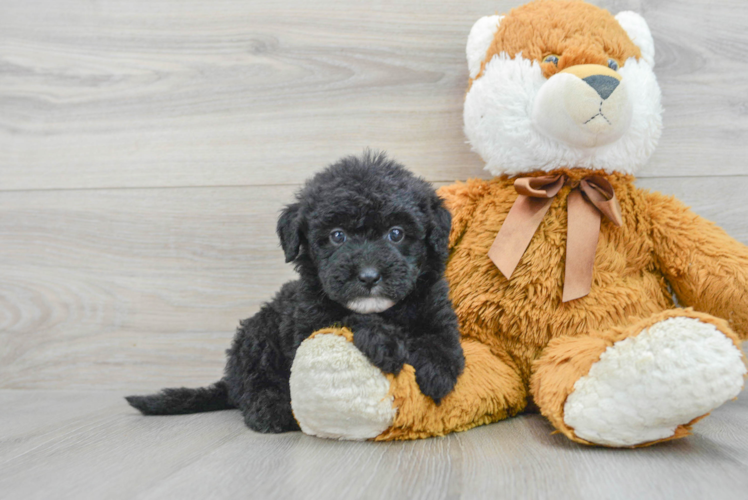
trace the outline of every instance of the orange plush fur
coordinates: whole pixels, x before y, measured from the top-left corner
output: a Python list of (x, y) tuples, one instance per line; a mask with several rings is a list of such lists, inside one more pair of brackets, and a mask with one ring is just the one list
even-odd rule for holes
[[(640, 51), (612, 16), (604, 16), (598, 7), (578, 1), (541, 0), (514, 9), (503, 19), (481, 66), (481, 70), (476, 79), (481, 77), (486, 64), (494, 56), (504, 52), (512, 58), (520, 54), (525, 58), (540, 62), (546, 79), (567, 67), (583, 64), (599, 64), (605, 66), (609, 58), (616, 60), (621, 67), (629, 57), (640, 57)], [(558, 65), (542, 62), (547, 55), (559, 55)]]
[[(506, 418), (528, 406), (537, 406), (553, 425), (571, 439), (588, 444), (563, 423), (563, 406), (574, 385), (615, 341), (637, 334), (656, 321), (680, 314), (711, 323), (737, 344), (748, 336), (748, 250), (713, 224), (692, 213), (676, 199), (636, 188), (632, 176), (571, 168), (550, 172), (566, 174), (573, 182), (561, 189), (509, 282), (486, 255), (517, 196), (511, 177), (477, 180), (444, 187), (440, 191), (452, 213), (451, 256), (446, 269), (452, 297), (461, 324), (467, 367), (455, 390), (438, 407), (420, 394), (410, 372), (401, 373), (392, 388), (399, 410), (394, 426), (377, 439), (405, 439), (443, 434)], [(540, 61), (549, 54), (561, 54), (558, 67), (549, 62), (541, 65), (547, 77), (576, 64), (604, 64), (611, 57), (621, 65), (630, 57), (639, 57), (639, 51), (618, 23), (607, 12), (586, 3), (539, 0), (513, 10), (502, 20), (482, 66), (500, 51)], [(567, 217), (566, 196), (580, 178), (602, 174), (612, 183), (621, 206), (624, 225), (619, 228), (603, 218), (596, 255), (592, 288), (588, 297), (566, 303), (562, 302)], [(687, 309), (674, 309), (669, 283), (684, 304), (715, 316)], [(669, 440), (687, 435), (690, 425), (682, 425)], [(546, 171), (526, 175), (550, 175)]]
[[(407, 366), (397, 377), (387, 375), (397, 414), (394, 424), (376, 440), (409, 439), (445, 434), (506, 418), (524, 410), (538, 408), (560, 432), (575, 441), (590, 444), (564, 422), (564, 405), (577, 380), (586, 375), (602, 353), (616, 342), (637, 335), (658, 321), (682, 315), (713, 325), (738, 346), (748, 335), (748, 249), (711, 223), (694, 214), (674, 198), (636, 188), (633, 175), (569, 167), (547, 172), (526, 172), (523, 176), (565, 174), (571, 180), (556, 196), (510, 280), (503, 276), (489, 258), (487, 253), (518, 195), (513, 186), (514, 178), (502, 176), (489, 180), (472, 180), (439, 189), (452, 214), (451, 253), (445, 273), (451, 287), (451, 297), (460, 321), (466, 362), (465, 370), (454, 390), (438, 406), (419, 392), (412, 367)], [(558, 67), (550, 63), (541, 64), (546, 78), (567, 67), (580, 64), (606, 64), (612, 57), (622, 66), (629, 57), (640, 58), (640, 50), (608, 12), (580, 1), (539, 0), (513, 10), (501, 21), (476, 80), (494, 55), (504, 52), (541, 62), (549, 54), (560, 55)], [(619, 228), (603, 217), (594, 263), (593, 280), (589, 296), (562, 303), (567, 231), (567, 196), (581, 178), (599, 174), (610, 181), (620, 202), (623, 224)], [(679, 426), (669, 440), (687, 435), (693, 421)], [(670, 287), (676, 293), (685, 309), (675, 308)]]
[[(439, 189), (453, 214), (452, 251), (447, 270), (453, 300), (461, 325), (467, 366), (454, 391), (438, 406), (419, 393), (412, 370), (403, 370), (391, 388), (399, 412), (392, 427), (376, 439), (410, 439), (445, 434), (500, 420), (518, 413), (532, 400), (556, 428), (575, 441), (587, 443), (563, 423), (563, 405), (573, 386), (614, 342), (638, 333), (655, 322), (672, 316), (689, 316), (712, 324), (737, 344), (748, 336), (748, 303), (744, 291), (748, 286), (748, 250), (713, 224), (692, 213), (676, 199), (636, 188), (632, 176), (603, 174), (611, 181), (621, 204), (624, 225), (620, 229), (603, 219), (595, 260), (594, 280), (589, 296), (562, 304), (563, 277), (566, 233), (566, 196), (575, 183), (565, 186), (555, 199), (509, 283), (486, 255), (517, 195), (511, 179), (473, 180)], [(728, 317), (728, 321), (689, 309), (675, 309), (667, 283), (672, 283), (678, 294), (691, 307)], [(591, 175), (593, 171), (571, 169), (560, 171), (574, 180)], [(670, 440), (687, 435), (689, 425), (679, 427)]]

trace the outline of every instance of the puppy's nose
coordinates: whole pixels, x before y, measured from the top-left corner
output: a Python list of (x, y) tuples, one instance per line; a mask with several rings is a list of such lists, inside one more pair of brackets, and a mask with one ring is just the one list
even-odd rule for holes
[(366, 286), (370, 288), (377, 284), (381, 280), (381, 276), (378, 270), (372, 267), (368, 267), (361, 270), (358, 277), (359, 281)]

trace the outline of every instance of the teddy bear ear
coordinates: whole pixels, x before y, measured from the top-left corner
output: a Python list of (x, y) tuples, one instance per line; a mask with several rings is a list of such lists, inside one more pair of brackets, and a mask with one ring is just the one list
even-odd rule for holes
[(623, 11), (614, 17), (623, 28), (634, 43), (641, 50), (642, 59), (652, 67), (655, 65), (655, 51), (653, 38), (646, 22), (642, 16), (632, 11)]
[(475, 78), (481, 70), (481, 64), (485, 58), (488, 49), (498, 29), (501, 20), (503, 16), (494, 15), (481, 17), (473, 26), (468, 37), (466, 49), (467, 60), (470, 74), (470, 78)]

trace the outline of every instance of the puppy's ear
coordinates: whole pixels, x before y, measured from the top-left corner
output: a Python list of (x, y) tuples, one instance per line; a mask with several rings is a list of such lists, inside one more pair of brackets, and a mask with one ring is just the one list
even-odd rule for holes
[(432, 216), (431, 227), (427, 239), (429, 245), (432, 251), (441, 258), (445, 260), (448, 256), (449, 252), (448, 246), (451, 227), (451, 214), (444, 205), (443, 200), (436, 195), (432, 205)]
[(276, 231), (280, 239), (281, 245), (285, 255), (286, 264), (298, 258), (301, 242), (302, 242), (301, 225), (302, 218), (300, 212), (300, 203), (295, 203), (289, 205), (284, 208), (278, 220)]

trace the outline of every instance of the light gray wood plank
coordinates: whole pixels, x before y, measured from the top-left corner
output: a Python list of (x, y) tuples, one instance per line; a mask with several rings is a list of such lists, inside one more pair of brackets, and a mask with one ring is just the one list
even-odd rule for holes
[[(386, 149), (428, 179), (447, 181), (485, 175), (481, 159), (470, 151), (462, 132), (462, 103), (467, 80), (464, 47), (469, 28), (478, 17), (521, 4), (506, 0), (451, 2), (320, 1), (311, 8), (302, 0), (234, 2), (229, 0), (165, 2), (5, 0), (0, 7), (0, 189), (48, 189), (90, 187), (294, 184), (341, 155), (356, 153), (366, 146)], [(748, 119), (744, 97), (748, 92), (748, 31), (748, 4), (742, 0), (714, 2), (663, 0), (597, 1), (612, 10), (633, 9), (645, 14), (657, 43), (657, 73), (663, 90), (666, 128), (660, 145), (642, 177), (745, 174), (745, 145), (748, 138)]]
[[(204, 458), (183, 469), (139, 497), (143, 499), (174, 498), (232, 498), (249, 494), (253, 498), (444, 498), (449, 489), (459, 489), (460, 459), (457, 441), (454, 437), (399, 443), (342, 442), (318, 439), (310, 436), (300, 436), (292, 442), (290, 438), (281, 446), (276, 442), (267, 441), (259, 442), (255, 435), (245, 433)], [(213, 480), (199, 482), (190, 480), (200, 471), (209, 471)]]
[(615, 450), (581, 446), (551, 433), (552, 428), (540, 415), (526, 415), (445, 437), (411, 442), (357, 443), (323, 440), (296, 433), (263, 436), (246, 429), (237, 411), (168, 417), (141, 417), (123, 403), (118, 393), (27, 391), (0, 391), (0, 423), (14, 422), (14, 428), (0, 439), (0, 498), (152, 499), (293, 498), (447, 499), (452, 498), (545, 498), (614, 499), (647, 498), (657, 499), (744, 498), (748, 480), (747, 398), (744, 393), (736, 402), (729, 402), (693, 428), (696, 434), (686, 439), (638, 450)]
[[(301, 180), (339, 156), (370, 146), (386, 149), (418, 173), (439, 182), (486, 175), (462, 135), (462, 104), (467, 76), (463, 43), (476, 18), (523, 3), (505, 0), (462, 2), (319, 1), (311, 7), (305, 2), (161, 1), (7, 0), (0, 3), (0, 388), (31, 388), (36, 390), (0, 390), (0, 498), (500, 498), (744, 498), (748, 480), (748, 405), (745, 393), (696, 426), (692, 438), (638, 451), (585, 448), (569, 442), (535, 414), (443, 438), (409, 443), (339, 443), (293, 434), (265, 436), (246, 430), (237, 411), (163, 418), (141, 418), (121, 400), (122, 394), (174, 385), (201, 385), (219, 378), (237, 319), (253, 314), (293, 272), (283, 262), (274, 234), (275, 217)], [(745, 155), (748, 124), (744, 97), (748, 92), (748, 5), (745, 1), (600, 0), (612, 12), (630, 9), (643, 13), (652, 28), (657, 48), (657, 70), (666, 110), (664, 138), (637, 184), (676, 195), (747, 244)]]
[[(463, 478), (463, 497), (468, 498), (489, 498), (497, 492), (511, 492), (506, 498), (541, 499), (545, 498), (616, 499), (647, 498), (742, 498), (748, 483), (743, 455), (746, 446), (745, 433), (729, 449), (724, 448), (697, 424), (696, 434), (688, 439), (637, 450), (620, 450), (584, 447), (571, 442), (561, 435), (549, 435), (553, 428), (540, 416), (532, 415), (498, 424), (515, 427), (515, 432), (495, 433), (491, 426), (460, 434), (458, 438), (469, 443), (465, 446), (464, 470), (470, 475)], [(712, 427), (730, 426), (722, 413), (728, 406), (714, 411)], [(743, 403), (738, 412), (745, 413), (747, 408)], [(735, 449), (739, 450), (740, 460), (735, 457)]]
[[(0, 384), (0, 388), (151, 390), (170, 385), (203, 385), (220, 378), (226, 349), (239, 319), (253, 315), (263, 301), (269, 300), (281, 284), (295, 276), (290, 266), (285, 264), (274, 231), (278, 210), (291, 199), (295, 187), (270, 187), (0, 192)], [(748, 185), (746, 177), (720, 178), (644, 179), (639, 185), (677, 195), (701, 214), (717, 222), (738, 240), (748, 244), (748, 226), (744, 198)]]
[(674, 196), (687, 205), (696, 213), (714, 222), (725, 230), (734, 238), (743, 243), (748, 245), (748, 200), (747, 196), (748, 178), (740, 176), (725, 176), (727, 177), (687, 178), (643, 178), (637, 180), (636, 185), (642, 188)]
[(160, 418), (146, 419), (127, 406), (121, 394), (105, 393), (30, 391), (0, 391), (0, 422), (12, 422), (16, 427), (9, 433), (4, 430), (0, 444), (0, 498), (16, 499), (83, 498), (129, 498), (149, 487), (246, 431), (238, 412), (219, 412), (202, 419), (202, 415), (181, 416), (170, 421)]
[(293, 187), (255, 188), (18, 192), (0, 194), (0, 388), (54, 387), (59, 388), (131, 387), (144, 389), (167, 381), (203, 384), (220, 377), (226, 350), (239, 319), (252, 315), (262, 302), (270, 299), (282, 283), (295, 276), (290, 266), (285, 264), (274, 230), (279, 209), (292, 198)]

